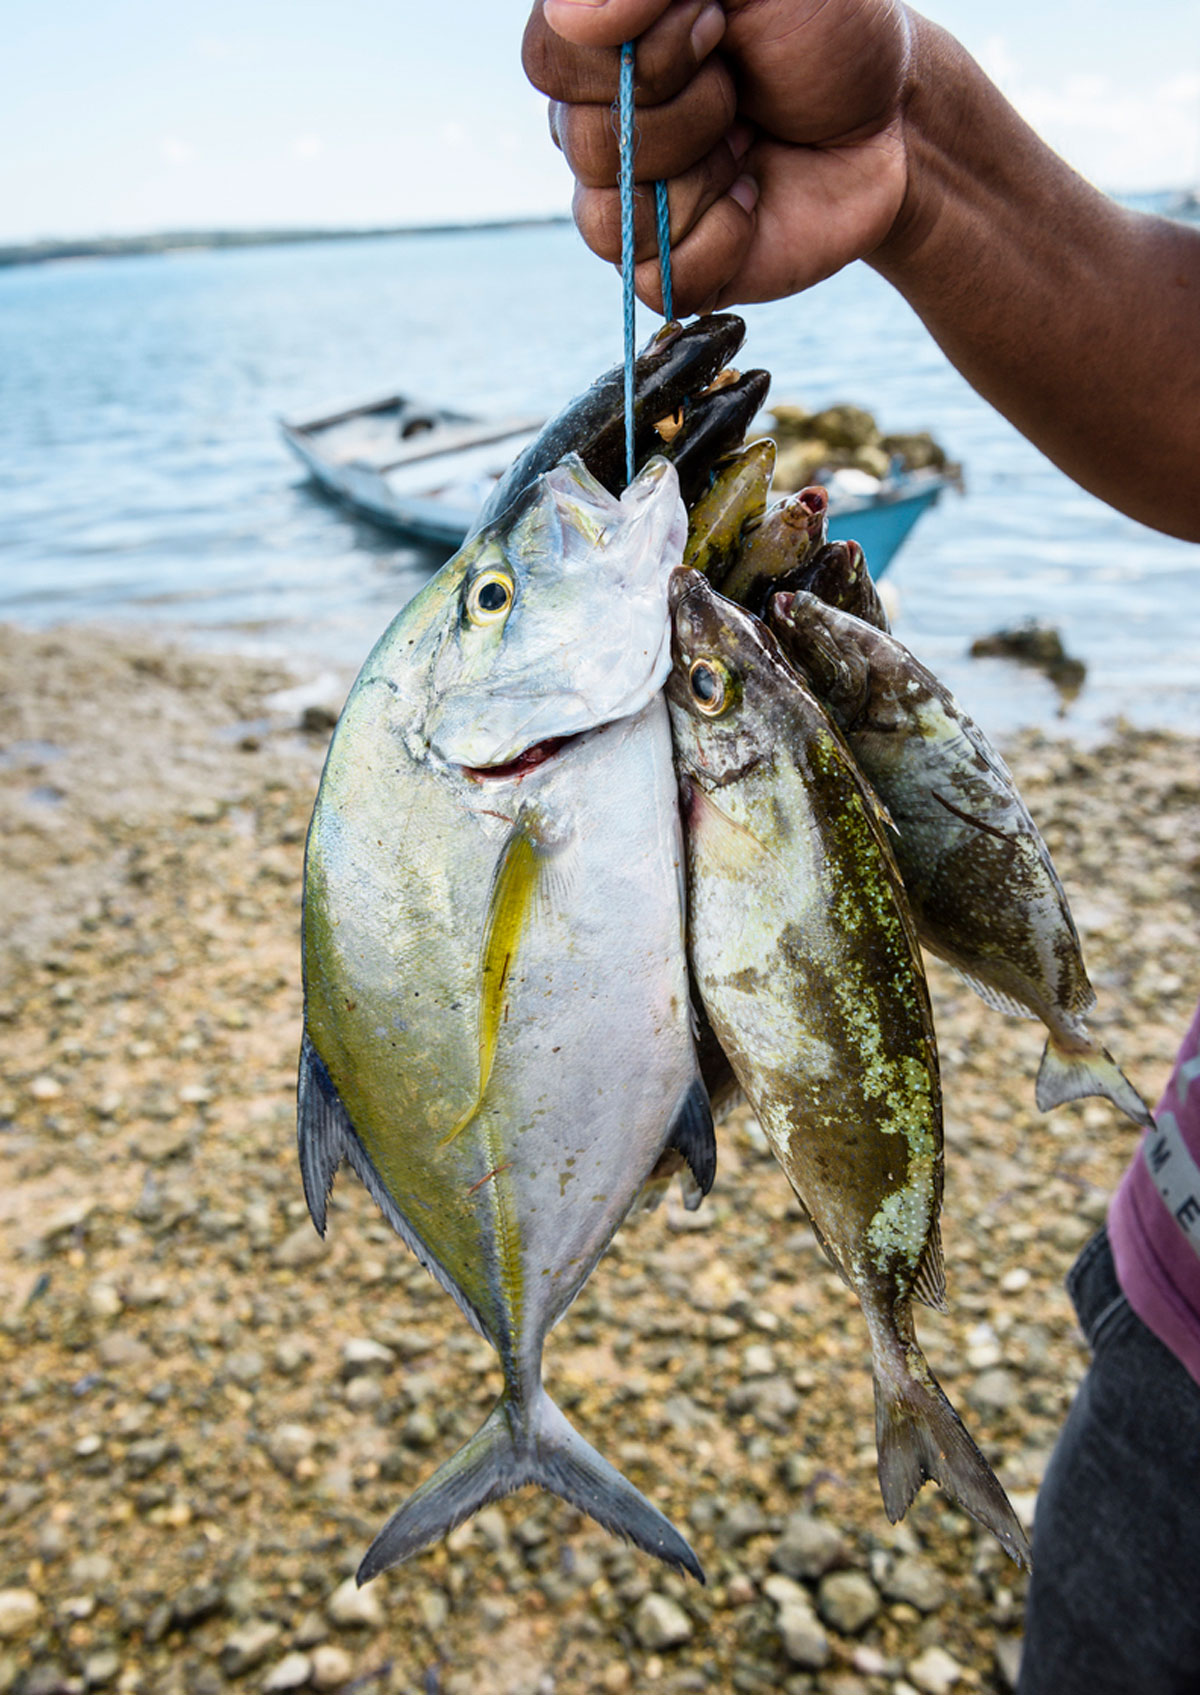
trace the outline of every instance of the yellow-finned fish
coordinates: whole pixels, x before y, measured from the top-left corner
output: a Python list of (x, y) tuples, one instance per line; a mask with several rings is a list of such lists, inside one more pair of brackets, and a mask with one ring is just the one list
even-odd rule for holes
[(1019, 1560), (1028, 1560), (1028, 1542), (1003, 1490), (929, 1369), (914, 1333), (913, 1297), (941, 1306), (945, 1298), (939, 1228), (943, 1155), (940, 1083), (931, 1011), (918, 949), (878, 803), (859, 774), (837, 730), (758, 620), (721, 597), (695, 572), (680, 570), (673, 581), (674, 665), (667, 687), (679, 773), (685, 793), (690, 955), (705, 1011), (785, 1172), (831, 1258), (859, 1297), (873, 1352), (879, 1477), (886, 1510), (893, 1522), (904, 1513), (924, 1480), (934, 1477)]
[(680, 559), (687, 524), (672, 467), (655, 459), (617, 501), (573, 460), (542, 476), (510, 510), (475, 536), (396, 619), (365, 664), (333, 737), (308, 837), (304, 912), (305, 1032), (300, 1071), (298, 1132), (306, 1195), (319, 1230), (336, 1167), (348, 1160), (398, 1232), (498, 1351), (505, 1389), (481, 1429), (398, 1509), (365, 1555), (360, 1581), (406, 1558), (489, 1501), (531, 1482), (544, 1486), (667, 1562), (700, 1575), (694, 1553), (670, 1523), (572, 1428), (540, 1383), (543, 1338), (578, 1292), (665, 1148), (680, 1148), (702, 1190), (711, 1185), (716, 1149), (693, 1042), (683, 932), (681, 834), (662, 681), (669, 666), (668, 574)]

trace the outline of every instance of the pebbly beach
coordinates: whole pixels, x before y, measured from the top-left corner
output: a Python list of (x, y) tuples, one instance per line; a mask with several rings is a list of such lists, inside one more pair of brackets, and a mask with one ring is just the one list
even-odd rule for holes
[[(325, 1689), (545, 1695), (645, 1689), (871, 1695), (1009, 1690), (1019, 1654), (1024, 1575), (933, 1485), (894, 1528), (878, 1499), (868, 1343), (855, 1300), (823, 1258), (753, 1119), (742, 1107), (720, 1129), (717, 1185), (696, 1215), (669, 1201), (629, 1220), (549, 1344), (545, 1376), (570, 1417), (686, 1532), (710, 1575), (703, 1590), (624, 1548), (558, 1500), (527, 1492), (488, 1509), (429, 1552), (359, 1591), (351, 1576), (380, 1520), (474, 1428), (499, 1387), (494, 1357), (391, 1233), (352, 1174), (339, 1176), (324, 1243), (309, 1222), (294, 1156), (294, 1083), (300, 1024), (298, 925), (304, 834), (337, 700), (305, 695), (312, 674), (128, 629), (80, 624), (38, 632), (0, 626), (0, 1426), (0, 1694)], [(997, 1016), (934, 962), (930, 968), (946, 1100), (945, 1244), (949, 1313), (918, 1312), (923, 1347), (1026, 1522), (1086, 1353), (1061, 1281), (1135, 1147), (1135, 1132), (1103, 1101), (1040, 1114), (1033, 1103), (1041, 1027)], [(1099, 1000), (1092, 1027), (1153, 1103), (1195, 1002), (1185, 968), (1200, 926), (1200, 740), (1117, 724), (1098, 744), (1027, 728), (1003, 748), (1065, 881)]]

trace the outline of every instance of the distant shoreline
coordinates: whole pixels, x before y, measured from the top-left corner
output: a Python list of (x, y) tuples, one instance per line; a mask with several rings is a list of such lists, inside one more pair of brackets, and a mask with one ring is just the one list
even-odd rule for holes
[(315, 242), (427, 236), (554, 226), (570, 223), (567, 213), (496, 220), (366, 228), (172, 231), (136, 236), (50, 240), (0, 246), (0, 268), (73, 259), (112, 258), (186, 251), (216, 250)]

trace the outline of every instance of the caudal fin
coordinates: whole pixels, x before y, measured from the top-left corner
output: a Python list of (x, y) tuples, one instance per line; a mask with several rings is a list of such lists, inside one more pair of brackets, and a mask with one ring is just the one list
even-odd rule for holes
[(925, 1480), (937, 1481), (970, 1515), (991, 1532), (1019, 1565), (1031, 1566), (1031, 1553), (1027, 1537), (1000, 1483), (932, 1374), (914, 1338), (910, 1337), (897, 1348), (876, 1349), (875, 1394), (878, 1467), (881, 1490), (888, 1517), (894, 1524), (904, 1515)]
[(1047, 1111), (1058, 1105), (1084, 1097), (1101, 1096), (1108, 1099), (1137, 1124), (1153, 1128), (1153, 1118), (1146, 1104), (1106, 1050), (1094, 1042), (1083, 1049), (1065, 1046), (1051, 1033), (1048, 1037), (1036, 1084), (1036, 1101), (1040, 1110)]
[(538, 1484), (571, 1503), (613, 1533), (631, 1541), (645, 1551), (704, 1582), (704, 1574), (691, 1548), (664, 1516), (579, 1435), (542, 1390), (526, 1426), (518, 1424), (508, 1395), (503, 1396), (478, 1432), (404, 1502), (379, 1532), (356, 1572), (360, 1585), (444, 1536), (481, 1507), (528, 1484)]

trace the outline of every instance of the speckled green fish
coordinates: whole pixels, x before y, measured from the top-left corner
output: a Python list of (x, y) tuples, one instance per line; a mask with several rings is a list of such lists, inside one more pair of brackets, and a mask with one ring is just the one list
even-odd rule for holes
[(300, 1065), (298, 1139), (306, 1194), (316, 1227), (324, 1232), (328, 1191), (343, 1159), (359, 1174), (391, 1224), (499, 1353), (505, 1390), (480, 1430), (397, 1510), (364, 1557), (360, 1582), (416, 1552), (486, 1503), (531, 1482), (544, 1486), (670, 1564), (701, 1575), (693, 1552), (671, 1524), (575, 1432), (540, 1384), (543, 1339), (587, 1278), (665, 1148), (678, 1146), (703, 1191), (711, 1184), (716, 1150), (692, 1038), (683, 932), (682, 847), (666, 710), (660, 689), (669, 660), (668, 573), (680, 558), (687, 524), (672, 468), (658, 459), (616, 500), (575, 461), (542, 476), (508, 512), (469, 541), (391, 625), (357, 678), (330, 747), (308, 837), (304, 914), (305, 1033)]
[(759, 621), (722, 598), (697, 574), (680, 570), (673, 581), (674, 663), (667, 689), (684, 804), (691, 962), (705, 1010), (769, 1141), (829, 1255), (859, 1297), (873, 1352), (879, 1475), (886, 1510), (893, 1522), (904, 1513), (924, 1480), (934, 1477), (1020, 1561), (1028, 1558), (1026, 1539), (1002, 1489), (935, 1379), (916, 1340), (910, 1307), (914, 1296), (943, 1306), (944, 1280), (938, 1223), (943, 1163), (940, 1081), (932, 1018), (919, 953), (877, 804), (834, 726)]
[(810, 594), (778, 594), (771, 603), (770, 624), (790, 661), (804, 676), (841, 729), (859, 766), (886, 807), (895, 828), (893, 846), (922, 943), (955, 967), (988, 1005), (1010, 1014), (1041, 1019), (1049, 1033), (1035, 1089), (1042, 1110), (1092, 1093), (1107, 1097), (1138, 1124), (1151, 1124), (1150, 1111), (1108, 1053), (1089, 1033), (1084, 1018), (1096, 1003), (1068, 902), (1044, 842), (1001, 756), (938, 680), (896, 638), (825, 604)]

